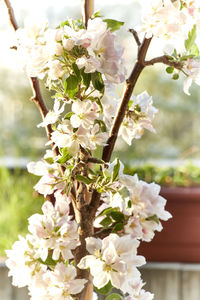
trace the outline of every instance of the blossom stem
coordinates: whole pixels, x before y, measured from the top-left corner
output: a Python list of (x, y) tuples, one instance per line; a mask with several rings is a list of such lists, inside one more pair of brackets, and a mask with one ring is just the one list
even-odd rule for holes
[(145, 61), (145, 66), (151, 66), (157, 63), (161, 63), (165, 64), (169, 66), (171, 66), (179, 70), (183, 69), (182, 68), (182, 66), (181, 62), (171, 61), (170, 57), (166, 55), (162, 55), (164, 56), (157, 57), (150, 60), (149, 61)]

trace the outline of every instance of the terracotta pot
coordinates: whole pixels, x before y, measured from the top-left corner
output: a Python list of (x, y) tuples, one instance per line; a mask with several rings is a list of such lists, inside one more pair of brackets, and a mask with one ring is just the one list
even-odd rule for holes
[(193, 187), (189, 188), (183, 187), (178, 187), (170, 188), (162, 187), (161, 194), (167, 201), (166, 208), (174, 217), (166, 222), (162, 222), (163, 226), (163, 230), (160, 232), (156, 232), (155, 236), (152, 242), (148, 243), (142, 242), (138, 253), (145, 256), (148, 261), (183, 262), (200, 262), (200, 187)]

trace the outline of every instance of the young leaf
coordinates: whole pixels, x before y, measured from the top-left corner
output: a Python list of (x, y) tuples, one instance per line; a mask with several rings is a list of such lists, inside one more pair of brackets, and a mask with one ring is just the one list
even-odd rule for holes
[(93, 181), (92, 180), (86, 177), (79, 174), (77, 175), (76, 175), (75, 179), (78, 181), (83, 182), (88, 185), (89, 184)]
[(105, 209), (97, 216), (109, 215), (111, 212), (116, 211), (116, 208), (114, 208), (110, 207), (110, 208)]
[(69, 154), (68, 149), (69, 148), (63, 148), (62, 151), (62, 157), (56, 161), (59, 162), (57, 163), (63, 164), (69, 160), (72, 156)]
[(83, 68), (82, 70), (81, 68), (80, 72), (82, 79), (82, 81), (86, 88), (86, 90), (89, 88), (91, 80), (91, 73), (85, 73)]
[(44, 261), (40, 258), (38, 260), (39, 262), (45, 265), (50, 266), (55, 266), (57, 263), (57, 261), (54, 261), (51, 256), (48, 255), (47, 259)]
[(79, 84), (78, 79), (76, 76), (72, 75), (71, 75), (65, 80), (64, 85), (65, 92), (69, 98), (74, 99), (74, 98), (77, 93), (79, 88)]
[(78, 67), (74, 62), (72, 65), (72, 67), (74, 72), (77, 77), (79, 82), (81, 81), (81, 76), (80, 71)]
[(124, 220), (124, 214), (120, 212), (116, 211), (112, 211), (110, 214), (113, 219), (114, 220), (118, 222), (123, 222)]
[(200, 52), (198, 46), (195, 44), (193, 44), (190, 50), (191, 55), (198, 56), (200, 55)]
[(117, 159), (117, 164), (114, 166), (112, 176), (112, 182), (117, 178), (119, 173), (120, 167), (119, 159)]
[(70, 120), (71, 116), (75, 113), (71, 112), (68, 112), (64, 117), (65, 120)]
[(185, 40), (185, 47), (186, 51), (190, 51), (195, 42), (197, 35), (197, 28), (195, 24), (190, 32), (189, 30), (188, 37), (188, 38), (189, 39)]
[(111, 294), (108, 296), (107, 296), (105, 300), (123, 300), (123, 299), (119, 294), (113, 293)]
[(91, 19), (92, 18), (93, 19), (99, 17), (101, 17), (100, 10), (96, 12), (92, 15)]
[(159, 218), (158, 219), (157, 215), (153, 215), (145, 219), (148, 221), (153, 221), (157, 223), (158, 225), (160, 223)]
[(48, 164), (53, 164), (54, 162), (54, 161), (53, 157), (48, 157), (44, 159)]
[(101, 120), (95, 120), (95, 123), (98, 123), (100, 128), (102, 132), (107, 132), (107, 128), (105, 122)]
[(104, 88), (104, 84), (101, 74), (102, 73), (96, 72), (91, 74), (92, 82), (94, 88), (101, 92), (103, 92)]
[(124, 226), (123, 223), (117, 223), (114, 227), (112, 231), (112, 232), (116, 233), (122, 230), (123, 230)]
[(94, 287), (95, 291), (100, 294), (106, 295), (107, 294), (111, 291), (113, 287), (110, 281), (109, 280), (108, 284), (106, 284), (103, 288), (99, 289), (96, 287)]
[(67, 26), (66, 25), (71, 27), (70, 22), (68, 20), (63, 22), (60, 24), (60, 28), (61, 27)]
[(104, 19), (103, 21), (107, 23), (107, 27), (110, 28), (110, 31), (113, 32), (120, 29), (120, 27), (124, 25), (124, 22), (119, 21), (112, 19)]
[(100, 223), (103, 227), (108, 227), (111, 223), (112, 225), (112, 219), (111, 218), (107, 216), (107, 217), (103, 219)]

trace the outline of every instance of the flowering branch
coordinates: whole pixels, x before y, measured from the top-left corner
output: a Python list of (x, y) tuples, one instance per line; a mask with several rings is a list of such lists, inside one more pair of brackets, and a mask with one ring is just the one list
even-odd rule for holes
[[(48, 110), (43, 98), (41, 92), (38, 79), (35, 77), (30, 77), (31, 87), (32, 85), (33, 96), (31, 99), (36, 105), (38, 108), (43, 119), (44, 119), (48, 112)], [(4, 0), (8, 10), (9, 19), (12, 26), (15, 31), (19, 28), (17, 23), (11, 3), (9, 0)], [(47, 125), (49, 126), (46, 126), (46, 130), (48, 139), (49, 141), (51, 136), (52, 130), (51, 125)], [(55, 154), (58, 155), (59, 153), (58, 149), (56, 147), (55, 149)]]
[(138, 49), (138, 56), (137, 61), (135, 65), (131, 74), (127, 80), (127, 81), (123, 97), (117, 114), (115, 118), (110, 137), (109, 138), (106, 145), (103, 150), (102, 160), (103, 159), (107, 163), (110, 159), (117, 139), (119, 130), (125, 115), (129, 101), (133, 92), (135, 86), (139, 77), (145, 66), (145, 59), (151, 40), (151, 38), (147, 39), (145, 37), (142, 43)]
[(148, 61), (145, 61), (145, 66), (151, 66), (157, 63), (162, 63), (175, 68), (179, 70), (183, 69), (182, 68), (182, 64), (180, 62), (172, 61), (170, 57), (166, 55), (162, 55), (164, 56), (157, 57), (152, 59)]
[[(140, 31), (144, 33), (144, 38), (141, 43), (136, 30), (130, 30), (138, 46), (137, 60), (127, 81), (121, 103), (111, 90), (112, 84), (120, 83), (125, 80), (125, 70), (122, 47), (117, 43), (115, 32), (125, 23), (111, 19), (102, 19), (97, 12), (90, 20), (93, 10), (93, 0), (84, 0), (83, 5), (83, 21), (68, 19), (53, 30), (47, 26), (46, 22), (36, 26), (35, 22), (27, 22), (25, 28), (17, 31), (18, 43), (17, 51), (24, 56), (24, 67), (31, 80), (34, 95), (32, 99), (38, 107), (44, 121), (37, 126), (47, 127), (47, 134), (54, 152), (47, 150), (42, 160), (29, 163), (27, 167), (29, 172), (42, 177), (33, 188), (45, 197), (52, 194), (56, 197), (54, 205), (48, 201), (43, 204), (42, 209), (43, 214), (35, 214), (29, 218), (29, 234), (15, 243), (12, 250), (8, 251), (7, 265), (11, 270), (9, 274), (13, 276), (13, 284), (21, 287), (27, 285), (33, 300), (69, 298), (75, 300), (93, 300), (93, 286), (107, 293), (110, 288), (114, 287), (122, 291), (124, 300), (141, 299), (152, 300), (154, 296), (142, 289), (143, 283), (137, 268), (145, 263), (144, 257), (137, 257), (137, 248), (141, 240), (150, 242), (155, 232), (163, 229), (159, 220), (167, 220), (172, 216), (165, 209), (166, 200), (159, 196), (160, 187), (153, 183), (149, 184), (137, 178), (137, 173), (133, 176), (124, 174), (123, 164), (117, 158), (113, 163), (109, 163), (118, 135), (131, 146), (133, 138), (139, 139), (145, 129), (155, 132), (152, 122), (157, 110), (153, 105), (153, 101), (146, 91), (136, 96), (132, 94), (140, 74), (146, 66), (163, 63), (169, 66), (166, 70), (169, 74), (173, 74), (175, 68), (182, 71), (187, 77), (183, 89), (188, 93), (192, 80), (199, 84), (199, 50), (195, 42), (197, 34), (196, 21), (185, 42), (185, 51), (181, 55), (175, 48), (172, 56), (165, 55), (146, 61), (146, 55), (153, 36), (169, 38), (180, 31), (182, 37), (183, 12), (190, 18), (191, 7), (180, 10), (170, 1), (159, 3), (156, 11), (161, 12), (155, 15), (155, 6), (143, 17)], [(55, 91), (53, 109), (48, 111), (41, 94), (37, 77), (46, 78), (46, 83), (50, 90)], [(10, 19), (16, 31), (17, 26), (10, 3), (5, 1), (8, 8)], [(99, 145), (103, 147), (102, 161), (92, 156)], [(176, 69), (172, 79), (177, 79), (179, 74)], [(156, 20), (152, 24), (152, 14)], [(100, 228), (98, 232), (94, 232), (94, 228)], [(170, 15), (170, 27), (168, 20)]]

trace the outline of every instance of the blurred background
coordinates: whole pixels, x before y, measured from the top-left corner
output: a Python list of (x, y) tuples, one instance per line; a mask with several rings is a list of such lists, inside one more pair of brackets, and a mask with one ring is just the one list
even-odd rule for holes
[[(27, 232), (27, 217), (34, 213), (39, 211), (43, 199), (36, 197), (33, 191), (33, 186), (39, 179), (27, 173), (25, 169), (26, 163), (31, 160), (36, 160), (44, 155), (44, 146), (46, 142), (45, 132), (42, 128), (38, 129), (36, 125), (41, 122), (41, 117), (34, 104), (29, 101), (32, 94), (27, 76), (20, 69), (15, 51), (10, 49), (15, 43), (15, 39), (13, 31), (9, 24), (7, 12), (4, 3), (0, 0), (0, 38), (1, 42), (0, 53), (0, 105), (1, 109), (0, 136), (0, 246), (0, 256), (5, 256), (5, 249), (8, 249), (17, 238), (18, 234), (23, 234)], [(184, 173), (182, 165), (185, 165), (185, 160), (190, 161), (190, 174), (191, 172), (191, 164), (195, 166), (199, 165), (200, 153), (200, 120), (199, 116), (200, 110), (199, 87), (194, 85), (191, 89), (191, 98), (183, 93), (183, 77), (174, 82), (165, 71), (165, 66), (159, 66), (146, 68), (142, 74), (134, 92), (135, 96), (145, 90), (153, 96), (154, 106), (158, 108), (159, 112), (156, 116), (153, 124), (157, 134), (146, 131), (140, 140), (134, 140), (132, 146), (128, 147), (123, 141), (119, 140), (113, 157), (118, 156), (130, 169), (136, 166), (147, 165), (166, 166), (170, 169), (166, 176), (172, 176), (172, 167), (178, 167), (182, 168), (180, 172)], [(81, 0), (61, 0), (57, 1), (49, 0), (36, 0), (32, 1), (20, 0), (11, 0), (19, 26), (23, 27), (23, 22), (25, 18), (30, 16), (45, 17), (49, 20), (49, 26), (53, 28), (68, 17), (81, 18)], [(129, 73), (136, 58), (136, 48), (134, 40), (128, 30), (135, 27), (139, 20), (139, 6), (137, 1), (131, 0), (95, 0), (95, 11), (101, 10), (101, 15), (110, 18), (125, 21), (125, 26), (119, 31), (119, 38), (125, 48), (124, 56)], [(148, 56), (155, 57), (161, 51), (154, 41), (151, 46)], [(49, 93), (41, 82), (42, 89), (48, 107), (52, 108), (52, 101)], [(200, 183), (200, 172), (195, 169), (195, 175)], [(150, 176), (149, 181), (156, 179)], [(186, 174), (189, 171), (184, 166)]]

